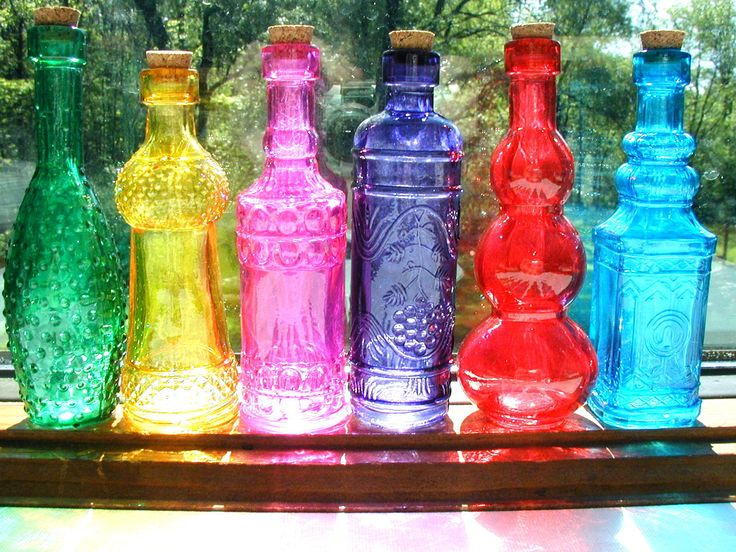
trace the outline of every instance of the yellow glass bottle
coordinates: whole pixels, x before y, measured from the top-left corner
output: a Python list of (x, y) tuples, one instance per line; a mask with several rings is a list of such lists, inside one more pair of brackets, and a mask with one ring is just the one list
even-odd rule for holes
[(229, 187), (223, 170), (197, 141), (194, 125), (194, 112), (198, 97), (198, 73), (190, 68), (191, 52), (169, 51), (151, 51), (147, 53), (148, 68), (141, 71), (141, 99), (147, 109), (146, 140), (123, 168), (116, 182), (115, 199), (119, 211), (131, 227), (130, 308), (127, 350), (121, 381), (125, 418), (134, 426), (145, 431), (173, 433), (219, 429), (233, 421), (237, 414), (237, 364), (228, 340), (220, 283), (215, 222), (222, 216), (229, 199)]

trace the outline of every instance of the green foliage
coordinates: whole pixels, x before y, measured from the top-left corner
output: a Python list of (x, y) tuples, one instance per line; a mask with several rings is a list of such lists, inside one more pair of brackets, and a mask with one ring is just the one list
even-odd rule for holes
[[(699, 146), (692, 162), (702, 175), (702, 187), (696, 203), (696, 211), (703, 222), (725, 238), (736, 223), (736, 150), (733, 130), (736, 126), (736, 112), (733, 107), (736, 94), (736, 6), (732, 0), (693, 0), (688, 7), (674, 9), (672, 15), (677, 25), (689, 31), (686, 46), (693, 54), (692, 84), (687, 95), (686, 128), (696, 139)], [(734, 260), (733, 252), (729, 258), (730, 246), (724, 246), (721, 250), (725, 259)]]
[(29, 77), (29, 67), (25, 60), (26, 38), (26, 31), (33, 24), (32, 15), (34, 9), (45, 4), (42, 0), (6, 0), (0, 4), (0, 78), (19, 79)]
[[(612, 176), (624, 157), (619, 146), (622, 136), (633, 128), (635, 90), (631, 82), (631, 58), (637, 29), (630, 0), (192, 0), (73, 0), (68, 3), (82, 10), (81, 26), (89, 30), (89, 61), (85, 73), (85, 148), (87, 170), (114, 228), (125, 260), (129, 230), (114, 210), (111, 194), (116, 173), (142, 141), (145, 113), (138, 101), (138, 78), (146, 49), (167, 47), (192, 50), (199, 73), (201, 102), (197, 124), (201, 140), (227, 171), (233, 196), (256, 178), (262, 167), (261, 139), (265, 120), (265, 90), (260, 74), (260, 48), (266, 43), (266, 27), (279, 23), (307, 23), (316, 26), (315, 41), (322, 49), (323, 77), (319, 87), (325, 94), (320, 110), (323, 119), (342, 108), (339, 85), (355, 81), (379, 83), (381, 52), (388, 47), (388, 31), (399, 28), (426, 28), (436, 32), (435, 47), (443, 56), (442, 83), (436, 94), (437, 109), (458, 124), (466, 143), (463, 218), (464, 239), (474, 241), (494, 207), (488, 188), (488, 158), (507, 125), (506, 77), (503, 71), (503, 46), (512, 23), (536, 19), (554, 20), (563, 48), (563, 72), (559, 79), (558, 120), (577, 160), (577, 182), (571, 201), (603, 216), (617, 199)], [(732, 98), (736, 97), (736, 18), (733, 0), (693, 0), (673, 11), (671, 23), (690, 32), (686, 46), (693, 52), (693, 85), (687, 92), (687, 128), (699, 141), (693, 164), (705, 177), (696, 207), (701, 220), (723, 234), (723, 224), (736, 225), (736, 149), (733, 136), (736, 120)], [(0, 159), (31, 159), (34, 155), (32, 119), (32, 80), (25, 54), (25, 32), (32, 21), (31, 10), (49, 0), (6, 0), (0, 6)], [(237, 261), (234, 251), (234, 215), (231, 209), (221, 224), (221, 258), (227, 299), (237, 306)], [(349, 162), (330, 169), (347, 179), (351, 178)], [(641, 14), (637, 22), (650, 26), (655, 15)], [(374, 108), (380, 105), (380, 86)]]
[(629, 12), (632, 3), (626, 0), (547, 0), (544, 5), (543, 13), (547, 16), (545, 19), (556, 22), (556, 32), (560, 37), (571, 36), (593, 36), (600, 37), (621, 36), (626, 37), (630, 35), (632, 28)]
[(0, 159), (26, 159), (33, 158), (35, 154), (35, 143), (33, 134), (28, 132), (32, 125), (33, 93), (33, 82), (25, 79), (12, 80), (6, 79), (0, 79)]

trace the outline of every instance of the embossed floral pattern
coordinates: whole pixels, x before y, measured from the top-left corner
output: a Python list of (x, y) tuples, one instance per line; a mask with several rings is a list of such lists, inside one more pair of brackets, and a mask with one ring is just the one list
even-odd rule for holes
[[(356, 133), (354, 150), (356, 179), (353, 198), (351, 325), (350, 353), (351, 367), (350, 387), (356, 414), (369, 424), (406, 429), (440, 421), (446, 413), (453, 343), (455, 278), (456, 274), (462, 140), (456, 127), (432, 110), (432, 86), (438, 82), (439, 56), (432, 51), (418, 55), (400, 50), (390, 50), (384, 54), (384, 74), (390, 77), (387, 110), (364, 121)], [(417, 81), (424, 83), (420, 94), (413, 85)]]

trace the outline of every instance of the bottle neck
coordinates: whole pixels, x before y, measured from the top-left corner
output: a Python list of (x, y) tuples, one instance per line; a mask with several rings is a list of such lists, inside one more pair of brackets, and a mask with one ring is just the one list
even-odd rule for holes
[(430, 86), (387, 85), (386, 110), (390, 111), (403, 112), (428, 113), (434, 111), (434, 88)]
[(38, 163), (41, 166), (67, 165), (72, 164), (80, 168), (83, 162), (81, 127), (82, 77), (81, 65), (73, 64), (63, 64), (56, 61), (52, 64), (43, 62), (36, 63), (35, 72), (35, 104)]
[(315, 103), (314, 82), (310, 80), (299, 80), (277, 81), (268, 81), (267, 92), (267, 126), (263, 143), (268, 162), (277, 165), (285, 163), (291, 166), (293, 160), (298, 165), (305, 165), (306, 162), (315, 158), (318, 150), (318, 138), (315, 127)]
[(510, 88), (510, 128), (539, 127), (556, 128), (556, 81), (554, 75), (533, 76), (515, 75), (511, 77)]
[(147, 113), (146, 128), (146, 140), (151, 148), (151, 152), (169, 153), (179, 145), (195, 139), (195, 104), (159, 104), (157, 105), (149, 105)]
[(640, 86), (638, 90), (638, 100), (636, 130), (641, 132), (646, 131), (664, 132), (683, 131), (684, 103), (684, 87), (666, 87)]

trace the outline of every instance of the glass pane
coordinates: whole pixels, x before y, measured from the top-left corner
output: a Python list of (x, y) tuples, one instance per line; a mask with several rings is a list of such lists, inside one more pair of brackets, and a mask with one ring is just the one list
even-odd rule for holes
[[(631, 76), (631, 54), (638, 49), (637, 32), (646, 28), (677, 26), (688, 31), (686, 46), (693, 54), (693, 82), (687, 94), (687, 127), (699, 144), (693, 163), (703, 177), (695, 208), (702, 222), (720, 237), (711, 283), (705, 348), (736, 348), (736, 141), (733, 137), (736, 117), (732, 98), (736, 95), (736, 11), (731, 0), (528, 0), (373, 0), (268, 0), (194, 2), (182, 0), (85, 0), (68, 2), (83, 11), (81, 25), (90, 31), (89, 60), (85, 75), (85, 118), (86, 170), (112, 223), (127, 270), (128, 229), (114, 208), (111, 196), (116, 173), (142, 140), (145, 115), (138, 101), (138, 72), (143, 66), (146, 47), (192, 49), (201, 77), (202, 104), (197, 119), (199, 138), (228, 171), (233, 196), (253, 181), (262, 167), (261, 140), (265, 118), (265, 97), (258, 56), (269, 24), (307, 22), (316, 26), (316, 41), (323, 53), (320, 112), (324, 175), (338, 187), (349, 188), (352, 166), (350, 148), (354, 130), (362, 120), (379, 109), (383, 97), (378, 77), (380, 54), (387, 46), (387, 30), (405, 27), (429, 28), (437, 33), (435, 48), (443, 55), (442, 84), (436, 95), (437, 110), (458, 123), (466, 141), (457, 334), (458, 341), (490, 311), (473, 278), (474, 247), (498, 207), (488, 185), (489, 156), (507, 126), (506, 80), (503, 70), (503, 48), (510, 24), (535, 18), (555, 21), (563, 50), (563, 73), (559, 80), (559, 125), (577, 158), (576, 185), (566, 211), (584, 238), (592, 267), (591, 228), (611, 214), (617, 198), (612, 176), (624, 157), (619, 145), (624, 134), (632, 129), (635, 99)], [(25, 58), (25, 32), (31, 24), (31, 11), (45, 1), (21, 0), (0, 8), (0, 188), (0, 267), (4, 258), (15, 214), (35, 165), (31, 70)], [(233, 347), (239, 344), (238, 296), (239, 272), (234, 246), (234, 218), (232, 207), (220, 225), (220, 245), (225, 297)], [(577, 321), (587, 329), (590, 304), (590, 277), (571, 309)], [(0, 348), (5, 348), (4, 324), (0, 324)]]

